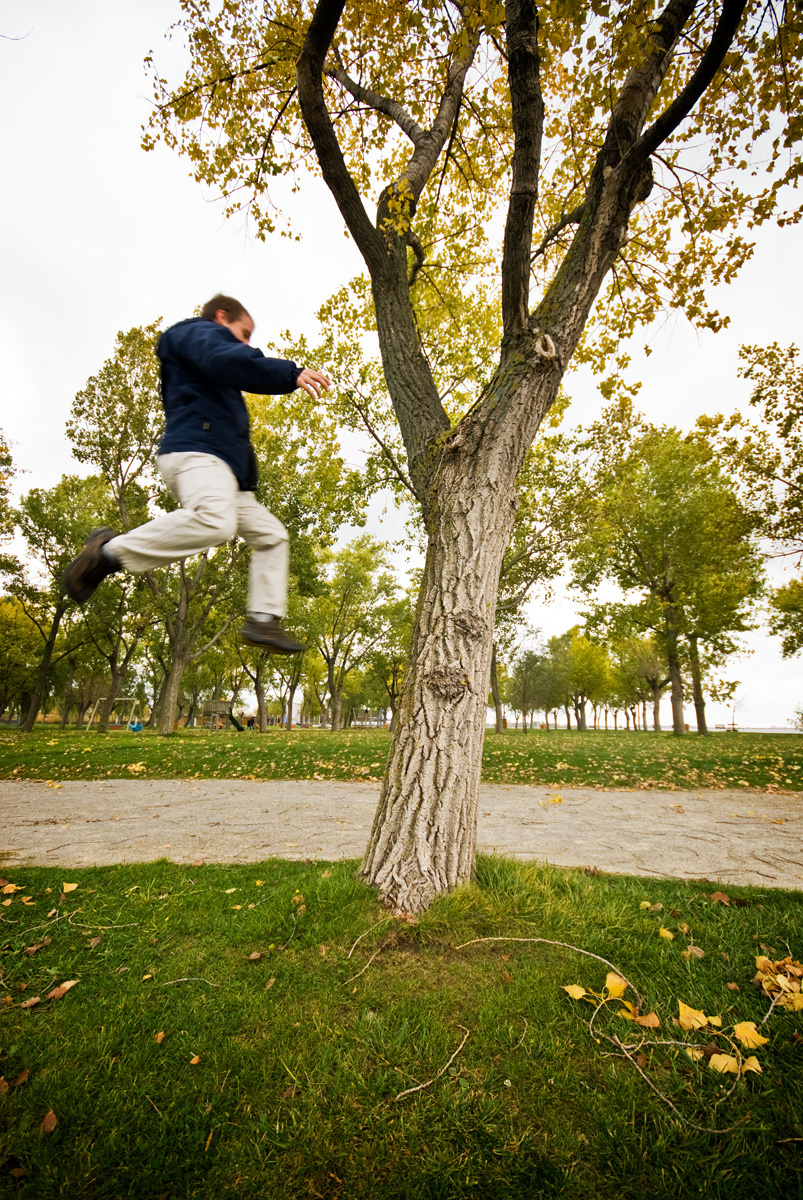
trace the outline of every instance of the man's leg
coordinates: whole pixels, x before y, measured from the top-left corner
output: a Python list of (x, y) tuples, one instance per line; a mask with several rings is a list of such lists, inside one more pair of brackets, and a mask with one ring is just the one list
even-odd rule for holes
[(286, 613), (289, 558), (289, 542), (287, 532), (281, 522), (263, 506), (257, 502), (252, 492), (240, 492), (238, 502), (238, 533), (252, 549), (249, 576), (248, 609), (250, 618), (241, 631), (243, 640), (252, 645), (265, 647), (276, 653), (300, 653), (306, 648), (280, 629), (279, 621)]
[(116, 535), (110, 530), (97, 531), (90, 537), (84, 550), (67, 568), (64, 578), (65, 589), (74, 600), (83, 603), (107, 574), (119, 569), (139, 573), (204, 551), (231, 539), (237, 530), (239, 488), (231, 467), (215, 456), (194, 452), (178, 452), (158, 457), (157, 465), (168, 489), (182, 506), (122, 535)]

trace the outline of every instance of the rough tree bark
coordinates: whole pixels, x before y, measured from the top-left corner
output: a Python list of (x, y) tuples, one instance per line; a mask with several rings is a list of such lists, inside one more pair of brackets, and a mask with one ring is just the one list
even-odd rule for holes
[[(506, 43), (514, 141), (511, 186), (502, 259), (503, 340), (498, 368), (478, 402), (454, 429), (441, 402), (419, 340), (409, 293), (407, 253), (415, 207), (458, 117), (464, 80), (479, 43), (469, 24), (451, 59), (439, 108), (430, 130), (423, 129), (397, 105), (383, 100), (381, 111), (397, 121), (414, 146), (402, 175), (379, 196), (376, 225), (370, 220), (345, 162), (325, 103), (322, 76), (345, 0), (319, 0), (297, 63), (298, 96), (322, 172), (370, 272), (385, 377), (405, 446), (411, 479), (424, 516), (428, 544), (411, 651), (387, 770), (361, 873), (397, 911), (417, 912), (439, 893), (470, 877), (474, 864), (478, 794), (499, 574), (513, 522), (516, 478), (541, 422), (554, 400), (604, 279), (626, 239), (630, 212), (651, 190), (650, 156), (702, 94), (730, 44), (744, 4), (727, 2), (709, 51), (689, 85), (648, 130), (643, 129), (684, 26), (694, 11), (695, 0), (671, 0), (651, 26), (642, 61), (632, 69), (613, 108), (608, 133), (590, 176), (572, 244), (540, 304), (530, 313), (529, 290), (534, 208), (537, 200), (543, 106), (540, 87), (537, 12), (531, 0), (507, 0)], [(357, 96), (344, 71), (334, 76)]]
[(687, 639), (689, 644), (689, 657), (692, 680), (693, 699), (696, 715), (698, 736), (707, 736), (708, 732), (705, 713), (705, 702), (702, 685), (702, 673), (699, 654), (699, 646), (698, 635), (690, 634)]

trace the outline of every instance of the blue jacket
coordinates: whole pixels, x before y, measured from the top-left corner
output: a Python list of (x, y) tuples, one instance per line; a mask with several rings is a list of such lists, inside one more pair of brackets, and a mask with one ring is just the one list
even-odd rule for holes
[(263, 395), (285, 394), (294, 391), (301, 368), (291, 361), (268, 358), (259, 350), (240, 342), (227, 327), (202, 318), (192, 318), (174, 325), (161, 335), (156, 350), (161, 363), (161, 390), (166, 419), (166, 429), (157, 454), (191, 451), (213, 454), (226, 462), (236, 475), (241, 491), (255, 490), (257, 484), (256, 458), (249, 437), (249, 417), (241, 390)]

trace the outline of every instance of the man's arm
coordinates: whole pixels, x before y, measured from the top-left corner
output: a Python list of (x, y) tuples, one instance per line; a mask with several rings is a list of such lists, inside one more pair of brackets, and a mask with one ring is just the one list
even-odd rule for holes
[(205, 375), (221, 386), (263, 395), (285, 394), (294, 391), (302, 369), (289, 360), (268, 358), (259, 350), (239, 341), (223, 327), (208, 321), (199, 321), (172, 328), (163, 336), (167, 341), (164, 350), (188, 366)]

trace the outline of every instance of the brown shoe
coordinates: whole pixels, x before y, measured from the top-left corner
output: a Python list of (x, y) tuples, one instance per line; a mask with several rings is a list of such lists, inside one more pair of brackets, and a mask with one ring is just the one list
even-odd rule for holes
[(94, 530), (88, 538), (84, 549), (66, 568), (63, 578), (63, 586), (70, 598), (81, 604), (85, 603), (94, 592), (101, 581), (110, 574), (121, 569), (120, 564), (116, 563), (103, 553), (103, 546), (119, 534), (115, 530), (105, 527)]
[(306, 646), (296, 641), (281, 629), (277, 619), (273, 618), (268, 620), (259, 620), (251, 619), (243, 625), (240, 632), (241, 640), (248, 645), (266, 649), (275, 654), (295, 654), (306, 651)]

